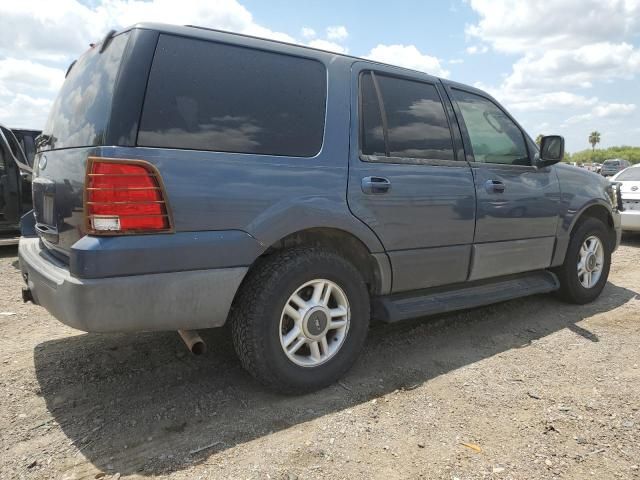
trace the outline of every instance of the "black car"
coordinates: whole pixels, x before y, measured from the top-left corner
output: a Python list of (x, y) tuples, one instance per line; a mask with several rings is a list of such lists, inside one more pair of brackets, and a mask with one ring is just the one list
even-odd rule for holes
[[(0, 233), (4, 234), (18, 231), (21, 216), (32, 208), (31, 182), (32, 164), (35, 153), (35, 136), (40, 132), (33, 130), (17, 130), (18, 136), (9, 128), (0, 125)], [(25, 154), (26, 150), (30, 154)]]

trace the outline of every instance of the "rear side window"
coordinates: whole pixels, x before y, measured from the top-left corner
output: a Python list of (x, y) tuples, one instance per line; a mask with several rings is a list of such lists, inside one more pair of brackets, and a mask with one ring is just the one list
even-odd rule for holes
[(286, 156), (309, 157), (316, 155), (321, 149), (324, 131), (326, 92), (326, 70), (320, 62), (308, 59), (212, 42), (165, 35), (161, 34), (151, 70), (137, 143), (142, 146)]
[(475, 162), (511, 165), (530, 165), (530, 160), (522, 131), (498, 106), (486, 98), (464, 91), (453, 89), (453, 95), (461, 111), (472, 146)]
[[(384, 155), (395, 158), (447, 160), (454, 160), (453, 145), (449, 126), (442, 102), (436, 88), (433, 84), (397, 78), (376, 73), (367, 72), (361, 76), (360, 84), (361, 92), (362, 132), (362, 153), (366, 155)], [(379, 105), (378, 98), (382, 101)]]
[(112, 38), (103, 53), (99, 53), (100, 46), (93, 47), (81, 56), (71, 69), (55, 101), (42, 134), (51, 136), (50, 148), (64, 148), (100, 145), (103, 141), (109, 118), (114, 88), (122, 57), (129, 34), (123, 33)]

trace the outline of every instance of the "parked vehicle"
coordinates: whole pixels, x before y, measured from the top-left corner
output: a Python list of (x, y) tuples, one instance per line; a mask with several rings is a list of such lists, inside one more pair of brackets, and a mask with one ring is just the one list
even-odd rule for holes
[(42, 132), (38, 130), (22, 129), (16, 129), (12, 129), (12, 131), (23, 151), (29, 166), (33, 167), (33, 161), (35, 156), (36, 148), (36, 137)]
[[(31, 168), (19, 142), (10, 129), (0, 125), (0, 234), (5, 235), (19, 230), (20, 217), (25, 213), (31, 210)], [(3, 237), (1, 244), (6, 244)]]
[(618, 173), (612, 178), (612, 182), (617, 182), (620, 186), (620, 191), (623, 207), (621, 214), (621, 225), (623, 231), (640, 231), (640, 164), (636, 164)]
[(623, 170), (631, 165), (629, 161), (622, 159), (610, 159), (604, 161), (602, 165), (600, 173), (605, 177), (614, 175)]
[[(499, 103), (479, 89), (402, 68), (290, 44), (200, 28), (140, 24), (104, 40), (81, 57), (69, 72), (41, 136), (34, 187), (34, 215), (24, 225), (19, 251), (21, 268), (27, 285), (22, 293), (69, 326), (92, 332), (179, 330), (190, 345), (202, 346), (193, 330), (230, 324), (235, 347), (244, 367), (263, 383), (282, 392), (306, 392), (333, 383), (354, 363), (367, 335), (370, 318), (388, 322), (493, 303), (532, 294), (555, 291), (568, 302), (585, 303), (598, 297), (608, 277), (611, 254), (620, 239), (620, 219), (614, 186), (600, 176), (563, 165), (564, 140), (556, 135), (542, 138), (541, 150)], [(89, 90), (94, 102), (76, 102)]]

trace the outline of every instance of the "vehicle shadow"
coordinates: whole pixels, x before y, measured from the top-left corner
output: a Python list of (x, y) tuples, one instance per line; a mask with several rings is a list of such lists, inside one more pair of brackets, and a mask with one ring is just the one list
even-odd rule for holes
[(640, 247), (640, 233), (636, 232), (624, 232), (622, 237), (621, 244), (621, 245), (626, 246)]
[(17, 257), (18, 253), (18, 249), (17, 245), (11, 245), (7, 246), (0, 246), (0, 258), (6, 258)]
[(590, 341), (598, 341), (597, 335), (575, 324), (588, 317), (611, 310), (640, 295), (636, 292), (608, 283), (599, 301), (583, 306), (567, 305), (550, 296), (538, 296), (458, 313), (390, 325), (378, 324), (372, 326), (366, 348), (358, 363), (339, 383), (314, 394), (294, 397), (267, 392), (241, 369), (225, 329), (203, 332), (211, 352), (201, 357), (188, 356), (176, 333), (128, 335), (85, 334), (41, 343), (34, 349), (35, 371), (46, 406), (67, 437), (97, 469), (110, 473), (156, 475), (177, 471), (202, 462), (216, 452), (325, 415), (348, 408), (397, 389), (412, 389), (438, 376), (512, 349), (525, 347), (532, 342), (565, 328)]

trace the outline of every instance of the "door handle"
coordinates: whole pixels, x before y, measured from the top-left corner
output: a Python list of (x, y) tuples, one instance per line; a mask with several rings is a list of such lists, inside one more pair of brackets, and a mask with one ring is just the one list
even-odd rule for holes
[(495, 180), (488, 180), (485, 184), (485, 188), (488, 193), (503, 193), (505, 190), (505, 185), (501, 181)]
[(381, 177), (371, 176), (373, 177), (366, 177), (362, 179), (361, 186), (363, 193), (368, 194), (385, 194), (390, 190), (391, 186), (391, 182), (387, 178)]

